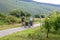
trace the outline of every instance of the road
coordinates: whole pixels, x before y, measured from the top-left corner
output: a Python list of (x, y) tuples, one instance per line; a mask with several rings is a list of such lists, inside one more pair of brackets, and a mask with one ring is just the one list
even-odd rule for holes
[[(0, 31), (0, 38), (13, 33), (24, 30), (27, 30), (29, 28), (19, 27), (17, 28), (15, 28), (3, 30)], [(31, 28), (37, 27), (41, 25), (39, 24), (34, 24)]]

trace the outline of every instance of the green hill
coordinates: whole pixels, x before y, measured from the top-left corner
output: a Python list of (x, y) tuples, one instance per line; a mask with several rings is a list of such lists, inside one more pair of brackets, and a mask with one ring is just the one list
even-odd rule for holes
[(31, 2), (19, 0), (0, 0), (0, 12), (1, 12), (5, 13), (15, 9), (20, 9), (24, 11), (27, 11), (34, 14), (35, 12), (35, 14), (38, 13), (45, 14), (43, 13), (47, 14), (55, 10), (60, 10), (60, 7), (59, 7), (52, 5), (41, 3), (39, 3), (31, 1)]

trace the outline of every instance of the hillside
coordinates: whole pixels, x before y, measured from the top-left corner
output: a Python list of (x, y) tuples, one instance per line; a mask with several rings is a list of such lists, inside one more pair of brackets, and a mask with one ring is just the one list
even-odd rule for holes
[(35, 13), (36, 15), (36, 13), (47, 14), (55, 10), (58, 10), (56, 11), (60, 10), (60, 7), (58, 5), (54, 5), (42, 3), (35, 2), (33, 1), (21, 0), (0, 0), (0, 12), (1, 12), (5, 13), (15, 9), (20, 9), (24, 11), (27, 11), (31, 13)]

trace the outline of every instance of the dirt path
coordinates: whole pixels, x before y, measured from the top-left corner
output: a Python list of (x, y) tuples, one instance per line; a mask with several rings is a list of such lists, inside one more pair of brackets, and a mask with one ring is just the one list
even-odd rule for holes
[[(14, 28), (5, 30), (0, 31), (0, 38), (13, 33), (24, 30), (27, 30), (29, 28), (19, 27), (18, 28)], [(39, 24), (34, 24), (33, 27), (30, 28), (36, 27), (41, 25)]]

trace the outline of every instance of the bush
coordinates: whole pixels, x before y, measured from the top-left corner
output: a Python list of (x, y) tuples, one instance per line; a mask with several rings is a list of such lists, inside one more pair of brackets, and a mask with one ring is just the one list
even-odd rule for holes
[(25, 13), (23, 11), (19, 10), (14, 10), (10, 12), (10, 15), (14, 16), (19, 18), (21, 16), (25, 16)]
[(45, 18), (45, 15), (41, 15), (41, 18)]
[(21, 12), (21, 15), (19, 16), (25, 16), (25, 14), (22, 10)]
[[(53, 28), (55, 33), (59, 33), (58, 32), (60, 29), (60, 13), (58, 12), (53, 12), (51, 15), (46, 18), (45, 19), (45, 26), (44, 27), (46, 28), (47, 32), (47, 38), (48, 36), (49, 31)], [(52, 31), (53, 31), (53, 30), (52, 29)]]
[(6, 20), (9, 24), (14, 23), (18, 23), (18, 21), (16, 17), (12, 16), (8, 16), (7, 15)]
[(7, 24), (8, 24), (5, 19), (6, 17), (4, 14), (0, 13), (0, 25)]
[(21, 11), (19, 10), (14, 10), (10, 12), (10, 15), (17, 17), (20, 17), (21, 13)]
[(4, 20), (6, 16), (4, 14), (0, 13), (0, 20)]
[(0, 13), (0, 25), (11, 24), (17, 23), (21, 23), (21, 20), (18, 18), (14, 16), (9, 15), (5, 16), (4, 14)]
[(25, 15), (26, 17), (30, 17), (32, 15), (30, 13), (26, 12)]
[(39, 14), (35, 14), (34, 17), (36, 18), (40, 18), (40, 15)]
[(46, 17), (48, 18), (45, 18), (45, 22), (44, 27), (47, 31), (47, 39), (48, 37), (48, 33), (50, 32), (51, 26), (50, 18)]

